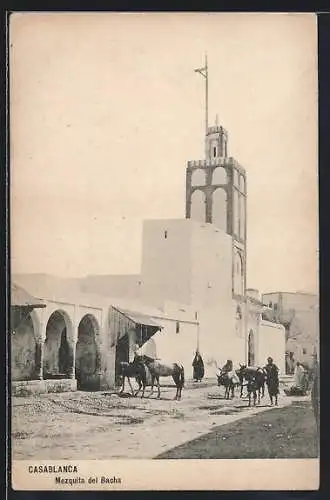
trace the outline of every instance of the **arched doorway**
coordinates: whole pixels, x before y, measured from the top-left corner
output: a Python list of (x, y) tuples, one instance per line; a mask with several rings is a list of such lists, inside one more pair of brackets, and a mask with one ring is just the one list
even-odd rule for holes
[(36, 379), (36, 338), (37, 332), (35, 332), (34, 324), (32, 319), (31, 314), (26, 314), (23, 309), (17, 308), (14, 313), (15, 315), (15, 324), (17, 325), (12, 332), (11, 339), (11, 376), (13, 381), (31, 380)]
[(248, 338), (248, 366), (254, 366), (255, 364), (255, 347), (254, 334), (253, 330), (250, 330)]
[(78, 327), (78, 339), (76, 347), (75, 370), (75, 374), (77, 381), (77, 385), (78, 389), (86, 389), (84, 390), (98, 389), (99, 384), (98, 375), (100, 368), (100, 361), (99, 350), (96, 341), (96, 339), (99, 334), (99, 326), (95, 317), (90, 314), (86, 314), (81, 320)]
[(72, 344), (68, 342), (72, 337), (72, 325), (69, 317), (64, 311), (56, 310), (48, 319), (46, 330), (46, 338), (44, 346), (44, 351), (43, 374), (44, 379), (59, 378), (67, 378), (71, 377), (73, 369), (73, 359)]

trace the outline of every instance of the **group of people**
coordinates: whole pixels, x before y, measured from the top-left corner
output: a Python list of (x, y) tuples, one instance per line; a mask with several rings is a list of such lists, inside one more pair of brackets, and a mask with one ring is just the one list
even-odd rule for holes
[[(273, 397), (275, 400), (275, 404), (277, 404), (277, 399), (279, 392), (279, 371), (278, 367), (274, 363), (273, 358), (269, 357), (268, 356), (266, 365), (263, 369), (266, 375), (266, 382), (271, 402), (273, 402)], [(192, 363), (193, 369), (193, 378), (196, 382), (200, 382), (204, 376), (205, 371), (204, 367), (204, 363), (201, 355), (197, 349)], [(234, 380), (236, 379), (237, 383), (239, 382), (238, 375), (234, 369), (232, 360), (227, 360), (225, 364), (221, 370), (222, 374), (226, 374)]]

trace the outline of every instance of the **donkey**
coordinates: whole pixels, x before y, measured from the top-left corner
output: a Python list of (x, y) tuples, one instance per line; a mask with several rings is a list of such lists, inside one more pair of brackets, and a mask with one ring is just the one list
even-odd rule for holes
[(241, 376), (247, 381), (247, 390), (249, 401), (249, 406), (251, 406), (251, 396), (253, 396), (253, 404), (255, 407), (257, 400), (259, 405), (261, 397), (264, 397), (266, 374), (262, 368), (258, 367), (247, 367), (246, 365), (242, 365), (239, 371)]
[(236, 372), (232, 375), (226, 372), (223, 372), (223, 370), (219, 369), (219, 374), (217, 374), (218, 384), (218, 386), (222, 386), (221, 385), (225, 387), (225, 399), (229, 399), (231, 394), (231, 398), (234, 398), (235, 388), (236, 386), (241, 385), (241, 381), (237, 373)]
[(154, 386), (155, 382), (157, 383), (158, 393), (157, 398), (160, 399), (160, 387), (159, 378), (162, 376), (172, 376), (174, 382), (176, 386), (176, 392), (174, 400), (180, 400), (181, 398), (182, 389), (184, 386), (185, 379), (184, 374), (184, 367), (179, 363), (174, 363), (166, 364), (158, 360), (155, 360), (145, 355), (139, 357), (149, 370), (152, 378), (151, 391), (148, 397), (151, 397), (154, 391)]

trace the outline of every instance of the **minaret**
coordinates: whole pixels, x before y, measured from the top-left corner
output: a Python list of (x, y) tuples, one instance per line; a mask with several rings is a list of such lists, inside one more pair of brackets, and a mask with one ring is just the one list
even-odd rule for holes
[[(208, 223), (225, 232), (232, 237), (233, 287), (233, 295), (239, 298), (245, 297), (246, 279), (246, 182), (246, 172), (233, 157), (228, 157), (228, 132), (216, 122), (216, 125), (206, 128), (205, 139), (205, 159), (188, 161), (186, 171), (186, 218)], [(209, 73), (203, 68), (199, 70), (194, 70), (201, 73), (207, 81)]]

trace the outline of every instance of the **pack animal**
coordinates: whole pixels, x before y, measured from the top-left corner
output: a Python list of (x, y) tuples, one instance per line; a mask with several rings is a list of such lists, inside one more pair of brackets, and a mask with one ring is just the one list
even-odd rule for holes
[(162, 376), (172, 376), (174, 382), (176, 387), (176, 392), (174, 400), (180, 400), (181, 398), (182, 389), (184, 386), (185, 379), (184, 374), (184, 367), (178, 362), (166, 364), (159, 360), (155, 360), (144, 355), (139, 357), (149, 370), (152, 378), (151, 391), (148, 397), (151, 397), (154, 391), (154, 386), (156, 381), (158, 392), (157, 398), (160, 399), (160, 385), (159, 378)]
[(221, 369), (219, 369), (219, 373), (217, 374), (218, 386), (224, 386), (225, 388), (225, 399), (234, 398), (235, 392), (235, 387), (241, 385), (241, 382), (239, 376), (237, 372), (234, 372), (233, 374), (225, 372)]
[[(247, 391), (249, 400), (249, 406), (251, 406), (251, 399), (253, 396), (253, 404), (255, 407), (257, 400), (259, 405), (260, 403), (261, 397), (264, 397), (266, 377), (266, 373), (262, 368), (258, 367), (247, 367), (246, 365), (242, 365), (239, 371), (241, 376), (243, 380), (246, 380)], [(243, 383), (241, 387), (243, 390)]]

